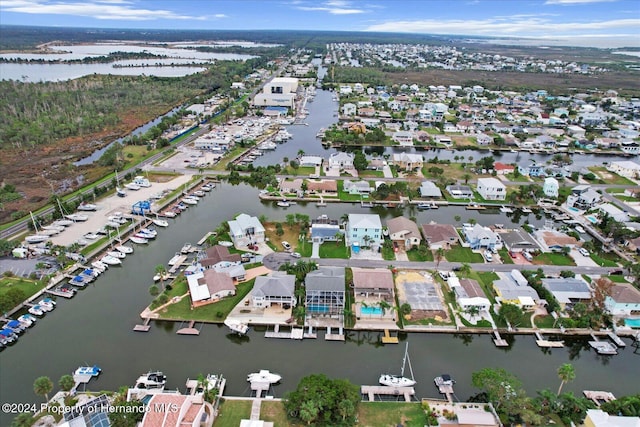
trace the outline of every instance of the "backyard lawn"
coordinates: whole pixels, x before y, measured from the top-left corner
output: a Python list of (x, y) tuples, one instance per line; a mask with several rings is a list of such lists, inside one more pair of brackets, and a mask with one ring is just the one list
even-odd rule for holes
[(587, 168), (594, 173), (602, 179), (606, 184), (617, 185), (636, 185), (633, 181), (614, 173), (607, 170), (606, 167), (600, 166), (592, 166)]
[(292, 422), (287, 418), (283, 403), (280, 401), (271, 401), (263, 400), (261, 404), (260, 417), (261, 420), (273, 422), (275, 426), (290, 426), (303, 425), (301, 424), (296, 424)]
[(225, 400), (221, 403), (219, 414), (216, 418), (213, 424), (213, 427), (235, 427), (239, 426), (242, 419), (250, 419), (252, 402), (251, 400)]
[(426, 423), (426, 415), (419, 402), (411, 403), (389, 402), (364, 402), (359, 405), (358, 412), (358, 424), (365, 426), (393, 426), (402, 425), (406, 427), (423, 427)]
[(452, 262), (480, 263), (484, 262), (482, 255), (478, 253), (474, 253), (470, 248), (466, 248), (458, 245), (453, 245), (450, 249), (445, 252), (445, 257), (447, 261)]
[(590, 258), (597, 264), (604, 267), (615, 267), (619, 265), (616, 262), (609, 258), (617, 258), (616, 254), (610, 253), (612, 254), (600, 253), (598, 254), (594, 253), (590, 253)]
[(572, 266), (576, 265), (573, 259), (567, 255), (560, 253), (542, 253), (535, 256), (532, 264), (541, 265), (551, 265), (568, 266)]

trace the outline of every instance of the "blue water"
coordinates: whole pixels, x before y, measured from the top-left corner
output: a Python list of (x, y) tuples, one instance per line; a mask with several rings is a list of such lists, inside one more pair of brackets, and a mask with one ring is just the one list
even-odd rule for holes
[(326, 305), (309, 305), (306, 307), (306, 311), (314, 313), (328, 313), (330, 308)]
[(381, 308), (379, 307), (361, 307), (361, 314), (374, 315), (382, 315), (383, 313)]
[(640, 328), (640, 318), (636, 319), (625, 319), (625, 325), (629, 327), (636, 328)]
[(595, 224), (598, 223), (597, 217), (596, 219), (594, 216), (588, 215), (590, 216), (586, 216), (586, 217), (590, 222)]
[(568, 207), (568, 209), (574, 212), (579, 212), (579, 209), (572, 207)]

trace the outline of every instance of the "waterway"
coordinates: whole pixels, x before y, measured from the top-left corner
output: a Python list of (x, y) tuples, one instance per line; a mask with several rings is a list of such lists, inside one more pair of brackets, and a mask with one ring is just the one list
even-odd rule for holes
[[(264, 339), (263, 333), (253, 330), (245, 340), (229, 335), (226, 328), (215, 325), (204, 325), (199, 337), (175, 335), (180, 325), (169, 322), (153, 322), (149, 333), (132, 332), (133, 325), (140, 322), (139, 314), (151, 298), (148, 291), (156, 265), (167, 262), (186, 242), (195, 242), (208, 231), (241, 212), (283, 220), (288, 213), (300, 212), (314, 217), (322, 213), (338, 218), (344, 213), (373, 211), (349, 204), (332, 204), (322, 209), (312, 204), (299, 204), (284, 210), (258, 200), (258, 189), (242, 184), (237, 186), (222, 183), (196, 206), (189, 209), (176, 219), (171, 219), (169, 228), (160, 230), (158, 238), (147, 247), (136, 247), (134, 254), (127, 257), (122, 267), (114, 267), (70, 300), (59, 300), (58, 307), (43, 318), (14, 345), (0, 353), (0, 401), (5, 402), (38, 402), (42, 399), (33, 393), (33, 381), (44, 374), (54, 381), (81, 365), (98, 364), (105, 372), (88, 387), (94, 390), (115, 389), (123, 385), (132, 385), (138, 375), (151, 369), (162, 369), (169, 377), (168, 387), (184, 389), (184, 381), (201, 373), (220, 372), (228, 378), (228, 394), (248, 395), (246, 374), (261, 369), (270, 369), (283, 375), (283, 383), (275, 388), (274, 394), (279, 397), (295, 387), (300, 378), (309, 373), (321, 372), (333, 377), (344, 377), (357, 384), (375, 384), (380, 373), (399, 371), (404, 350), (403, 345), (380, 347), (377, 333), (353, 332), (346, 343), (326, 342), (322, 339), (299, 341)], [(471, 385), (471, 373), (485, 367), (502, 367), (518, 376), (529, 392), (546, 387), (553, 389), (558, 385), (556, 370), (562, 363), (571, 362), (576, 368), (577, 378), (564, 388), (579, 393), (584, 389), (606, 389), (619, 396), (637, 392), (637, 384), (630, 379), (637, 377), (640, 353), (630, 346), (614, 357), (598, 357), (583, 340), (577, 340), (572, 347), (544, 352), (537, 348), (532, 336), (510, 337), (511, 347), (505, 350), (495, 348), (489, 335), (458, 337), (451, 335), (415, 333), (408, 336), (411, 363), (418, 383), (416, 389), (418, 396), (438, 397), (432, 379), (441, 373), (451, 373), (457, 381), (456, 394), (462, 400), (477, 392)], [(500, 213), (487, 214), (449, 206), (436, 211), (416, 212), (418, 222), (436, 221), (449, 223), (455, 215), (476, 219), (480, 224), (510, 223), (511, 219)], [(0, 425), (9, 425), (10, 415), (0, 414)], [(388, 218), (400, 212), (382, 210), (377, 212)], [(538, 225), (544, 220), (528, 215), (532, 224)]]

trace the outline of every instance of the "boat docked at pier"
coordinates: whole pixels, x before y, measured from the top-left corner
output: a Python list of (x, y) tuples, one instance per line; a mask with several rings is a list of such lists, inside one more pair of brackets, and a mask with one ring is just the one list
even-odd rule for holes
[(108, 265), (121, 265), (121, 260), (112, 256), (108, 255), (104, 255), (100, 260), (102, 262)]
[[(416, 382), (414, 379), (408, 352), (408, 342), (405, 347), (405, 352), (402, 364), (400, 375), (382, 374), (379, 379), (379, 383), (386, 386), (393, 387), (410, 387), (416, 384)], [(408, 364), (411, 376), (410, 378), (404, 377), (404, 372), (406, 364)]]
[(231, 331), (240, 335), (246, 335), (249, 329), (249, 325), (243, 322), (237, 320), (229, 319), (225, 319), (224, 323)]
[(153, 219), (152, 220), (153, 224), (160, 227), (168, 227), (169, 225), (169, 223), (165, 220), (159, 218), (155, 218)]
[(36, 317), (30, 314), (24, 314), (17, 318), (17, 320), (26, 326), (29, 327), (33, 326), (36, 323), (37, 319)]
[(133, 247), (125, 245), (118, 245), (114, 247), (114, 249), (124, 254), (129, 254), (133, 253), (134, 250)]
[(38, 305), (34, 305), (28, 309), (28, 313), (33, 315), (36, 316), (43, 316), (45, 312), (42, 308), (42, 307)]
[(277, 202), (277, 206), (282, 207), (288, 207), (290, 206), (290, 202), (286, 200), (282, 200)]
[(160, 371), (151, 371), (138, 377), (135, 384), (134, 388), (139, 389), (151, 389), (164, 388), (166, 381), (166, 376)]
[(273, 373), (268, 370), (261, 370), (256, 373), (252, 373), (247, 376), (247, 381), (251, 383), (262, 383), (275, 384), (281, 381), (281, 377), (279, 374)]
[(130, 241), (137, 244), (146, 244), (148, 243), (148, 239), (142, 235), (138, 236), (137, 234), (130, 237)]
[(102, 371), (102, 369), (96, 365), (92, 365), (94, 366), (81, 366), (77, 368), (74, 372), (74, 376), (86, 376), (95, 377), (99, 376)]

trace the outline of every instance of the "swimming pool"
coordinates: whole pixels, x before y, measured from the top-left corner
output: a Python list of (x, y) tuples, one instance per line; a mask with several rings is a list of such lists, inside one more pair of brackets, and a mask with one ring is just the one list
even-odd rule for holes
[(638, 319), (625, 319), (625, 325), (632, 328), (640, 328), (640, 318), (636, 318)]
[(591, 215), (586, 216), (584, 217), (589, 220), (591, 223), (596, 224), (599, 222), (597, 218)]
[(572, 207), (568, 207), (568, 209), (574, 212), (580, 212), (580, 210), (576, 208)]
[(383, 313), (381, 308), (379, 307), (361, 307), (361, 314), (372, 315), (382, 315)]
[(313, 313), (328, 313), (329, 309), (328, 305), (321, 305), (311, 304), (306, 307), (306, 311)]

